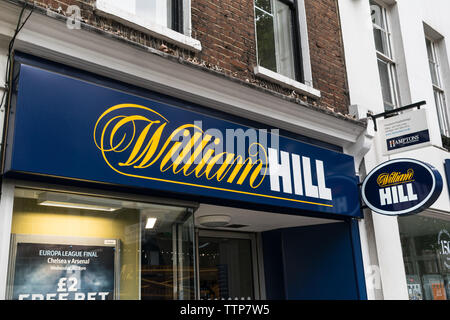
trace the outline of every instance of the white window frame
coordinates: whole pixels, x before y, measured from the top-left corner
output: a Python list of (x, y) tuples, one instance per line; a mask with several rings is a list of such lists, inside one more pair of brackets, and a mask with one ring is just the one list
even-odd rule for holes
[(196, 39), (192, 38), (191, 17), (191, 0), (183, 0), (183, 33), (175, 31), (165, 26), (162, 26), (125, 11), (115, 6), (108, 0), (97, 0), (95, 3), (95, 12), (100, 15), (112, 19), (132, 28), (155, 37), (176, 45), (182, 48), (190, 50), (194, 52), (200, 52), (202, 49), (201, 43)]
[[(393, 102), (391, 103), (393, 110), (401, 106), (397, 73), (397, 64), (394, 57), (395, 57), (394, 47), (392, 41), (392, 36), (389, 9), (386, 4), (380, 1), (374, 0), (372, 1), (377, 4), (381, 7), (382, 13), (381, 11), (382, 18), (384, 22), (385, 27), (384, 29), (376, 24), (372, 23), (373, 29), (377, 28), (386, 34), (387, 54), (378, 51), (375, 46), (377, 59), (387, 64), (388, 68), (389, 86), (390, 91)], [(383, 96), (383, 104), (390, 104), (385, 101)], [(381, 76), (380, 79), (381, 82)]]
[(425, 38), (430, 44), (432, 58), (428, 55), (428, 51), (427, 49), (428, 61), (433, 64), (433, 68), (436, 75), (437, 81), (437, 83), (433, 83), (433, 79), (432, 82), (433, 86), (440, 90), (444, 91), (442, 88), (442, 83), (440, 71), (440, 67), (439, 58), (437, 53), (438, 51), (436, 47), (437, 45), (435, 40), (430, 37), (426, 36)]
[[(427, 53), (428, 61), (432, 63), (436, 77), (437, 83), (434, 83), (431, 75), (432, 71), (430, 69), (430, 74), (431, 80), (435, 101), (437, 114), (441, 133), (443, 135), (450, 137), (450, 128), (448, 108), (446, 97), (446, 95), (443, 84), (438, 51), (438, 45), (436, 40), (430, 37), (426, 36), (426, 41), (430, 41), (431, 53), (432, 55), (431, 60), (428, 54), (428, 48)], [(429, 65), (431, 69), (431, 65), (429, 64)]]
[[(297, 15), (299, 28), (298, 37), (295, 34), (293, 40), (298, 42), (302, 58), (302, 61), (299, 62), (303, 70), (303, 75), (304, 81), (302, 82), (295, 80), (258, 65), (258, 56), (257, 41), (256, 44), (256, 50), (257, 64), (254, 68), (254, 74), (263, 79), (271, 81), (280, 85), (280, 86), (294, 90), (309, 97), (317, 99), (321, 97), (321, 92), (313, 87), (312, 71), (310, 57), (308, 33), (305, 6), (304, 0), (297, 0), (297, 8), (298, 10)], [(255, 42), (256, 40), (256, 20), (254, 24), (255, 30)], [(256, 6), (253, 2), (254, 10)]]

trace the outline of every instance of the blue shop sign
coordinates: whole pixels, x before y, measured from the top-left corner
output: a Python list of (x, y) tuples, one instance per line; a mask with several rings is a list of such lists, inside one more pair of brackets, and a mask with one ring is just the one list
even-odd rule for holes
[(273, 134), (266, 130), (252, 128), (202, 113), (197, 106), (180, 107), (160, 99), (152, 99), (81, 79), (75, 75), (58, 73), (26, 64), (21, 64), (17, 87), (16, 103), (12, 105), (5, 170), (6, 174), (20, 173), (103, 183), (124, 187), (144, 188), (172, 195), (181, 194), (197, 200), (228, 200), (260, 206), (272, 206), (304, 211), (356, 217), (360, 216), (359, 196), (353, 157)]
[(391, 151), (404, 148), (407, 147), (425, 143), (425, 142), (429, 142), (430, 140), (429, 130), (422, 130), (424, 131), (410, 133), (405, 135), (393, 138), (388, 139), (386, 140), (387, 146), (387, 151)]
[(446, 176), (447, 185), (448, 189), (450, 195), (450, 159), (446, 159), (444, 164), (446, 175)]
[(381, 214), (394, 216), (399, 215), (410, 215), (418, 213), (431, 206), (437, 199), (442, 192), (443, 182), (441, 175), (434, 167), (426, 163), (412, 159), (396, 159), (384, 163), (378, 166), (371, 171), (362, 184), (362, 197), (367, 206), (374, 211)]

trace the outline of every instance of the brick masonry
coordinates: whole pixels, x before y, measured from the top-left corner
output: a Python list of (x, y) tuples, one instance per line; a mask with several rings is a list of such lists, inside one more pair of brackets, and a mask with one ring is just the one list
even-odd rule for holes
[(192, 0), (192, 36), (200, 41), (202, 45), (202, 51), (198, 53), (190, 52), (122, 25), (112, 20), (96, 15), (93, 9), (95, 0), (38, 0), (33, 2), (38, 6), (58, 12), (64, 15), (69, 5), (76, 5), (80, 7), (83, 22), (94, 27), (148, 47), (154, 48), (188, 61), (255, 85), (268, 89), (292, 98), (297, 98), (308, 102), (314, 106), (338, 113), (348, 114), (349, 100), (339, 17), (337, 6), (337, 0), (305, 0), (305, 7), (307, 16), (308, 32), (314, 87), (321, 91), (322, 97), (316, 101), (273, 83), (259, 79), (253, 74), (253, 67), (256, 63), (256, 48), (253, 0)]

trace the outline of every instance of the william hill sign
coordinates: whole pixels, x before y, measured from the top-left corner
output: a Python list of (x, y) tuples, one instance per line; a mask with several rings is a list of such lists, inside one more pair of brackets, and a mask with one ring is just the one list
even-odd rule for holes
[(362, 196), (364, 201), (370, 209), (378, 213), (386, 215), (409, 215), (418, 213), (424, 210), (433, 204), (439, 196), (443, 187), (443, 181), (441, 176), (437, 170), (429, 164), (413, 159), (397, 159), (383, 163), (371, 171), (362, 184)]
[(106, 79), (96, 79), (92, 74), (88, 77), (80, 72), (74, 74), (62, 69), (35, 67), (32, 61), (18, 59), (22, 62), (18, 69), (16, 102), (12, 107), (8, 138), (12, 143), (8, 144), (5, 173), (12, 175), (16, 173), (79, 180), (113, 185), (125, 191), (127, 187), (145, 189), (169, 196), (179, 196), (201, 202), (235, 201), (237, 205), (259, 206), (263, 210), (268, 206), (292, 209), (293, 214), (302, 212), (361, 217), (353, 157), (279, 135), (277, 130), (249, 127), (241, 124), (245, 120), (223, 115), (219, 116), (199, 106), (137, 88), (120, 85)]

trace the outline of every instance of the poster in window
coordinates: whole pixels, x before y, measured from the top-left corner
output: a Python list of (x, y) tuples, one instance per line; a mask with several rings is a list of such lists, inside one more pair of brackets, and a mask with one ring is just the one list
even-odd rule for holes
[(416, 275), (407, 275), (407, 283), (409, 298), (411, 300), (423, 300), (423, 296), (422, 289), (419, 277)]
[(425, 291), (426, 300), (446, 300), (446, 294), (445, 289), (444, 280), (441, 275), (433, 274), (435, 275), (425, 275), (423, 276), (423, 280)]
[(16, 246), (12, 292), (12, 299), (17, 300), (110, 300), (115, 299), (115, 246), (57, 244), (20, 242)]

